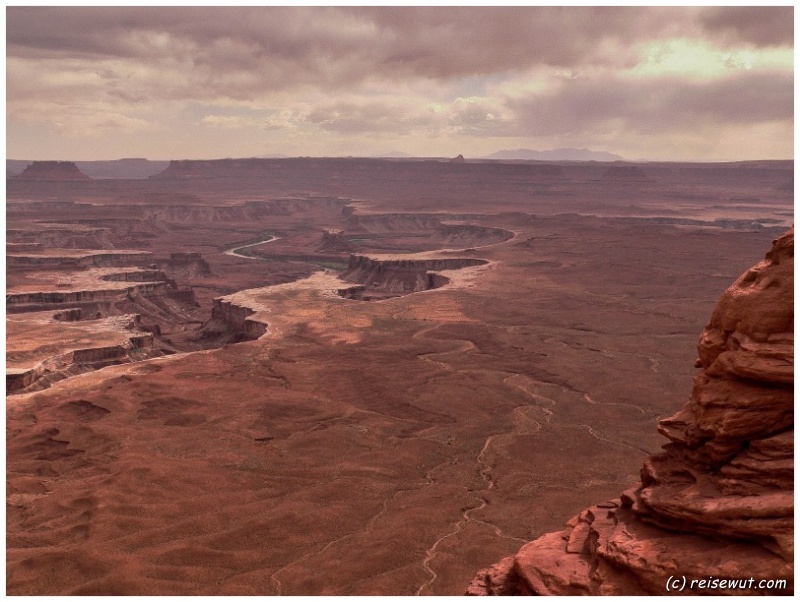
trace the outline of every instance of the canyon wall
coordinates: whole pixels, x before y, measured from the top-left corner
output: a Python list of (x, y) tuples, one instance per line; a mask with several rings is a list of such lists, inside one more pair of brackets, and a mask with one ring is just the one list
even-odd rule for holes
[(513, 232), (504, 229), (475, 225), (454, 225), (442, 224), (438, 229), (444, 240), (447, 245), (453, 247), (476, 247), (493, 245), (510, 240), (514, 236)]
[(449, 281), (446, 277), (433, 272), (459, 269), (466, 267), (484, 265), (488, 262), (480, 259), (466, 258), (397, 259), (377, 259), (359, 255), (351, 255), (347, 270), (340, 276), (343, 280), (385, 292), (403, 294), (428, 290), (442, 286)]
[(53, 314), (53, 319), (58, 321), (69, 322), (79, 321), (83, 318), (83, 313), (81, 308), (70, 308)]
[[(29, 368), (17, 369), (6, 369), (6, 395), (43, 389), (58, 381), (71, 376), (87, 372), (111, 365), (133, 362), (164, 355), (163, 351), (155, 348), (153, 334), (136, 331), (129, 335), (128, 341), (119, 344), (71, 350), (44, 360)], [(134, 316), (129, 328), (136, 330), (139, 326), (139, 316)]]
[(315, 247), (315, 251), (327, 253), (334, 252), (351, 253), (355, 250), (355, 246), (346, 233), (341, 230), (327, 229), (322, 232), (319, 242)]
[(698, 342), (698, 372), (689, 403), (673, 416), (660, 421), (658, 431), (669, 439), (662, 453), (648, 457), (641, 471), (641, 483), (616, 499), (592, 506), (568, 522), (564, 532), (547, 534), (521, 548), (516, 554), (477, 574), (466, 593), (476, 595), (576, 595), (709, 594), (784, 595), (793, 594), (793, 493), (794, 485), (793, 438), (793, 229), (777, 239), (764, 260), (745, 273), (723, 294)]
[(170, 280), (166, 274), (162, 270), (144, 269), (139, 270), (115, 273), (104, 275), (99, 278), (102, 280), (112, 282), (151, 282), (166, 281), (172, 288), (177, 286), (174, 280)]
[(125, 288), (61, 291), (34, 292), (24, 293), (12, 293), (6, 295), (6, 302), (8, 306), (26, 306), (25, 310), (32, 311), (41, 306), (45, 306), (44, 309), (56, 308), (61, 309), (64, 304), (75, 304), (91, 302), (115, 300), (125, 296), (137, 294), (145, 296), (152, 295), (167, 295), (175, 287), (166, 281), (146, 282)]
[(173, 280), (202, 277), (207, 277), (211, 275), (211, 268), (208, 262), (202, 258), (201, 253), (191, 252), (179, 252), (171, 254), (169, 259), (162, 259), (157, 261), (158, 268), (166, 272)]
[(152, 261), (152, 254), (148, 252), (108, 252), (104, 253), (88, 253), (84, 255), (19, 255), (9, 254), (6, 259), (7, 269), (84, 269), (92, 267), (135, 267), (145, 262)]
[(234, 303), (224, 298), (217, 298), (213, 300), (212, 315), (212, 319), (223, 323), (232, 330), (237, 333), (242, 335), (247, 339), (257, 339), (264, 335), (267, 331), (267, 324), (250, 318), (256, 311), (248, 307)]

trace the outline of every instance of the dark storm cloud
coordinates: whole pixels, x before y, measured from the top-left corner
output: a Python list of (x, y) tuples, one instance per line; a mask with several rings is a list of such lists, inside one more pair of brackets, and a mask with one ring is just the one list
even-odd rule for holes
[(766, 47), (780, 45), (789, 46), (793, 45), (794, 22), (793, 13), (793, 7), (719, 7), (707, 8), (700, 16), (700, 25), (713, 36), (721, 36), (730, 38), (732, 42), (744, 41), (754, 45)]
[[(430, 154), (430, 145), (489, 148), (488, 137), (527, 138), (586, 135), (625, 144), (627, 132), (672, 134), (745, 127), (751, 131), (791, 129), (793, 13), (792, 7), (499, 7), (11, 7), (7, 9), (7, 123), (9, 148), (89, 148), (88, 140), (105, 140), (109, 148), (126, 148), (128, 135), (147, 132), (147, 144), (193, 155), (218, 156), (220, 139), (231, 146), (224, 153), (284, 152), (287, 144), (298, 152), (340, 151), (343, 138), (369, 153), (371, 141), (402, 137), (409, 151)], [(120, 131), (120, 136), (103, 138), (110, 124)], [(36, 139), (24, 133), (40, 127)], [(767, 150), (775, 139), (759, 142)], [(181, 132), (180, 140), (163, 132)]]
[(248, 84), (255, 88), (284, 87), (306, 82), (332, 87), (349, 84), (373, 76), (391, 79), (410, 75), (444, 79), (524, 69), (543, 64), (565, 67), (596, 64), (628, 66), (635, 60), (633, 46), (678, 33), (699, 36), (716, 36), (757, 46), (792, 43), (792, 7), (741, 9), (565, 7), (466, 8), (436, 7), (370, 8), (248, 7), (226, 8), (202, 7), (144, 8), (122, 7), (92, 8), (15, 7), (7, 9), (7, 52), (9, 56), (58, 58), (62, 56), (137, 60), (167, 67), (177, 64), (210, 74), (251, 72)]
[[(87, 63), (113, 62), (124, 67), (139, 66), (162, 73), (178, 72), (181, 83), (164, 87), (162, 81), (150, 82), (158, 88), (151, 93), (160, 98), (192, 98), (221, 95), (241, 100), (258, 92), (289, 88), (303, 82), (325, 87), (346, 85), (362, 78), (368, 73), (365, 63), (375, 41), (363, 24), (347, 19), (337, 9), (316, 9), (312, 12), (286, 8), (112, 8), (15, 8), (8, 11), (7, 55), (26, 59), (79, 59)], [(128, 77), (121, 70), (117, 77)]]
[(589, 8), (580, 10), (565, 8), (476, 8), (455, 10), (439, 7), (410, 10), (403, 8), (371, 9), (366, 13), (379, 27), (382, 36), (388, 43), (379, 61), (383, 68), (443, 78), (528, 68), (540, 64), (563, 66), (600, 62), (626, 62), (631, 58), (624, 52), (605, 57), (600, 43), (606, 40), (631, 41), (653, 16), (645, 12), (628, 9)]
[(544, 135), (559, 133), (575, 134), (600, 129), (613, 121), (630, 132), (641, 133), (689, 130), (711, 124), (744, 124), (769, 121), (791, 121), (793, 114), (793, 78), (790, 73), (743, 73), (723, 79), (708, 81), (671, 77), (646, 80), (616, 77), (602, 78), (580, 78), (566, 81), (559, 89), (537, 96), (507, 101), (508, 106), (516, 116), (510, 126), (521, 134)]

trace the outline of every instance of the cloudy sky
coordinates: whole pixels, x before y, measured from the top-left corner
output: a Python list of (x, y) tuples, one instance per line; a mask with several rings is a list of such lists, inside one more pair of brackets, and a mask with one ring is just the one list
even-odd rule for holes
[(573, 147), (612, 151), (630, 159), (718, 161), (793, 157), (793, 7), (639, 8), (547, 7), (261, 8), (11, 7), (6, 10), (7, 152), (8, 158), (89, 160), (134, 157), (181, 159), (274, 155), (371, 156), (396, 151), (423, 156), (484, 156), (500, 149)]

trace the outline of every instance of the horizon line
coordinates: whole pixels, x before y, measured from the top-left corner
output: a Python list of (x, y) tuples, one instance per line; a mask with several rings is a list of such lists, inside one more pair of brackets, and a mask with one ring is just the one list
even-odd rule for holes
[[(7, 157), (5, 161), (26, 162), (62, 162), (85, 163), (131, 160), (143, 160), (151, 162), (198, 161), (277, 160), (304, 159), (345, 159), (398, 161), (431, 160), (452, 160), (462, 155), (452, 156), (420, 156), (412, 155), (399, 157), (395, 156), (339, 155), (288, 155), (286, 156), (248, 156), (236, 157), (152, 159), (145, 157), (122, 157), (110, 159), (63, 159), (59, 158), (35, 159), (19, 159)], [(737, 159), (703, 160), (681, 159), (619, 159), (609, 160), (587, 159), (498, 159), (485, 156), (471, 158), (462, 156), (465, 162), (490, 162), (494, 163), (511, 162), (560, 162), (583, 163), (687, 163), (710, 164), (756, 162), (781, 162), (794, 161), (794, 158), (759, 158)]]

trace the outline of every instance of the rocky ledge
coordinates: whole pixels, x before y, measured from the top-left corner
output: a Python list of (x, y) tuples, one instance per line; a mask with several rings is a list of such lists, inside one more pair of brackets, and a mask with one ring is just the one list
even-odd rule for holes
[(746, 272), (722, 296), (698, 343), (700, 373), (696, 376), (690, 402), (675, 415), (660, 422), (657, 430), (669, 439), (662, 453), (647, 458), (642, 469), (640, 485), (621, 494), (620, 498), (590, 507), (569, 521), (564, 532), (547, 534), (521, 548), (516, 555), (478, 573), (466, 592), (473, 595), (595, 595), (686, 594), (793, 595), (793, 229), (777, 239), (764, 260)]
[(212, 321), (223, 324), (246, 340), (252, 340), (257, 339), (267, 333), (268, 324), (253, 316), (258, 312), (254, 309), (224, 296), (213, 300), (212, 315)]

